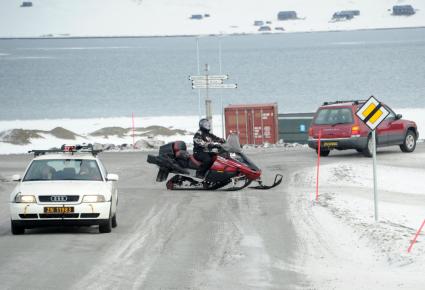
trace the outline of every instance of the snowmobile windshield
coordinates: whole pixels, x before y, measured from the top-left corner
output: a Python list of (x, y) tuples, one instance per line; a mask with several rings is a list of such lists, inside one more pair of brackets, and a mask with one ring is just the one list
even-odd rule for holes
[(243, 153), (241, 152), (238, 153), (237, 154), (243, 159), (243, 163), (244, 163), (249, 166), (252, 170), (259, 171), (261, 170)]
[(260, 169), (243, 153), (240, 145), (239, 138), (237, 134), (231, 133), (228, 137), (225, 144), (223, 144), (223, 149), (230, 153), (235, 153), (237, 157), (235, 159), (245, 164), (252, 169), (258, 171), (260, 171)]
[(223, 149), (230, 153), (239, 153), (241, 152), (241, 148), (238, 135), (233, 133), (228, 136), (228, 137), (225, 144), (223, 144)]

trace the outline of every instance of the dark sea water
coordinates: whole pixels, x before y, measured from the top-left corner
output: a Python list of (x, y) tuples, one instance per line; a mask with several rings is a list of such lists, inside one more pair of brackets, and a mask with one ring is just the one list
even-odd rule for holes
[[(189, 74), (197, 74), (196, 37), (172, 37), (168, 38), (120, 38), (96, 39), (0, 40), (0, 119), (77, 118), (130, 116), (133, 111), (139, 116), (198, 115), (198, 92), (192, 89), (188, 78)], [(425, 107), (425, 29), (399, 29), (344, 32), (280, 34), (216, 37), (203, 37), (199, 39), (201, 65), (210, 64), (210, 74), (219, 74), (219, 41), (222, 47), (222, 72), (230, 75), (229, 83), (238, 82), (238, 90), (216, 90), (211, 93), (215, 113), (219, 113), (219, 100), (222, 96), (225, 103), (247, 103), (278, 102), (280, 112), (313, 112), (323, 101), (339, 99), (363, 99), (373, 94), (379, 99), (394, 107)]]

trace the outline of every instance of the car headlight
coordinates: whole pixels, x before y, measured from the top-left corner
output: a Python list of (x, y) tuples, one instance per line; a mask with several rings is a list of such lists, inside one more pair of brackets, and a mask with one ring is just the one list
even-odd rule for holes
[(31, 195), (23, 195), (17, 194), (15, 198), (15, 202), (18, 203), (36, 203), (36, 199), (35, 196)]
[(88, 203), (105, 202), (105, 197), (102, 195), (85, 195), (82, 202), (87, 203)]

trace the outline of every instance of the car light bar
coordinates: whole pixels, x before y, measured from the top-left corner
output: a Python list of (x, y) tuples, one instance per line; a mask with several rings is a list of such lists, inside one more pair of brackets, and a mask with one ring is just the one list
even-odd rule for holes
[(63, 145), (62, 147), (64, 152), (71, 152), (76, 150), (76, 146), (69, 146)]
[(60, 149), (39, 150), (32, 150), (27, 152), (29, 153), (33, 153), (35, 157), (49, 153), (72, 153), (70, 154), (79, 153), (89, 153), (95, 156), (104, 150), (94, 150), (92, 144), (84, 145), (64, 145), (66, 144), (62, 145)]

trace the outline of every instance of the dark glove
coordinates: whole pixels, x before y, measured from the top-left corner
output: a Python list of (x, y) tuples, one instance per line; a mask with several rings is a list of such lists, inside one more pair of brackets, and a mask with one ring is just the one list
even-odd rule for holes
[(215, 148), (220, 149), (221, 147), (221, 145), (217, 143), (211, 143), (209, 144), (208, 145), (208, 149), (214, 149)]
[(214, 144), (214, 148), (221, 149), (222, 149), (222, 148), (221, 144), (216, 144), (218, 143)]

